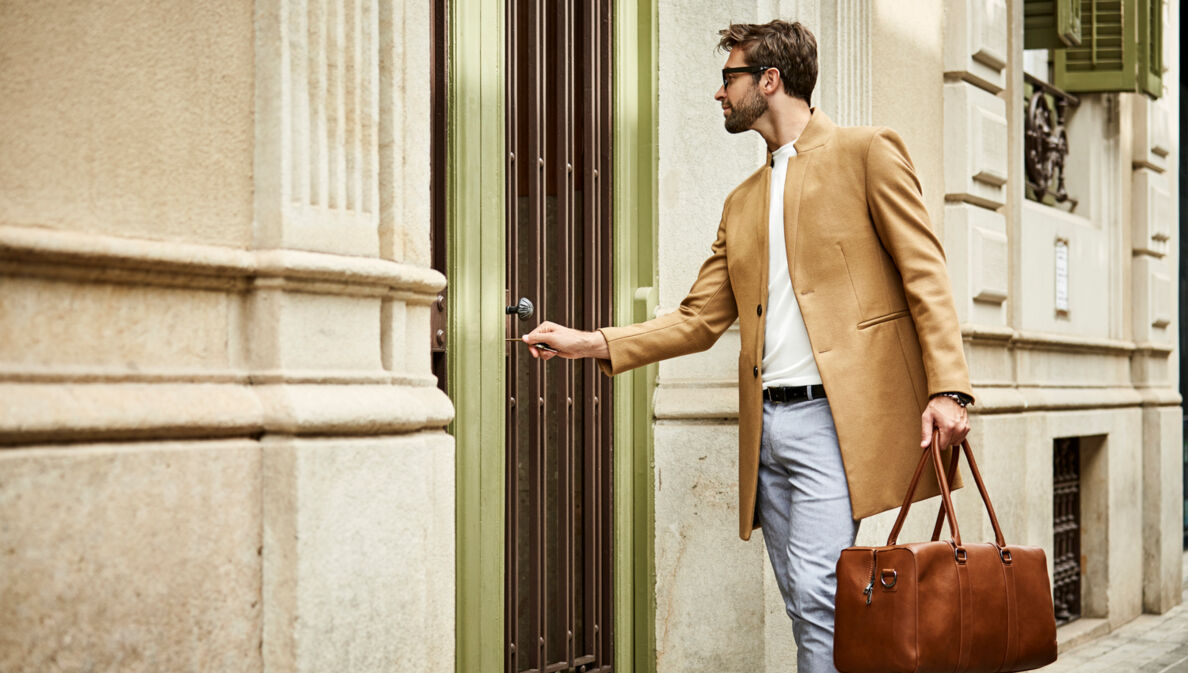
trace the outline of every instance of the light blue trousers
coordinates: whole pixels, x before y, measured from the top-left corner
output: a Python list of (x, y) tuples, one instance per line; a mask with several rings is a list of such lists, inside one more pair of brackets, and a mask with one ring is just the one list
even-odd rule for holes
[(758, 514), (771, 563), (792, 624), (797, 649), (797, 673), (837, 673), (833, 663), (834, 606), (836, 585), (835, 569), (841, 550), (853, 544), (859, 525), (852, 517), (848, 486), (828, 401), (824, 398), (794, 403), (765, 402), (757, 499)]

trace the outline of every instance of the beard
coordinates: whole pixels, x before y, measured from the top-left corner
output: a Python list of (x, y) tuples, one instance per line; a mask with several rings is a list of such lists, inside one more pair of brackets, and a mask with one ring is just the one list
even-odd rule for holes
[(730, 133), (735, 134), (750, 130), (755, 121), (767, 111), (768, 107), (767, 100), (755, 86), (738, 105), (732, 105), (730, 114), (726, 117), (724, 122), (726, 130)]

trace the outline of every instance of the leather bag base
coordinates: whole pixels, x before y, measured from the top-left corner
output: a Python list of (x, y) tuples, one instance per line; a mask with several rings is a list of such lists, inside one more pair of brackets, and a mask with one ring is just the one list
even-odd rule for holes
[[(885, 547), (855, 547), (844, 550), (838, 564), (836, 623), (862, 625), (857, 628), (837, 628), (835, 639), (835, 665), (841, 673), (990, 673), (1033, 670), (1056, 660), (1056, 636), (1046, 557), (1042, 548), (1007, 545), (1004, 551), (1012, 562), (1004, 563), (994, 543), (965, 544), (965, 564), (959, 564), (952, 542), (940, 541)], [(868, 603), (865, 588), (871, 583), (872, 571), (875, 578)]]
[[(1031, 670), (1045, 666), (1057, 659), (1056, 630), (1046, 556), (1041, 547), (1007, 545), (968, 442), (961, 445), (995, 533), (995, 542), (963, 544), (948, 488), (962, 451), (953, 451), (946, 479), (937, 434), (930, 448), (924, 451), (886, 545), (879, 547), (851, 547), (843, 550), (838, 560), (835, 605), (834, 664), (841, 673), (1002, 673)], [(897, 544), (898, 536), (912, 501), (912, 496), (930, 456), (943, 498), (930, 542)], [(947, 518), (952, 538), (939, 541), (942, 524)]]

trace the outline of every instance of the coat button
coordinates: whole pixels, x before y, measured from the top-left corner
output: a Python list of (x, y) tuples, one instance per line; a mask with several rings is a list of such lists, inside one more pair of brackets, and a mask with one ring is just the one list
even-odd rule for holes
[(761, 304), (757, 306), (757, 314), (758, 316), (762, 316), (763, 312), (763, 308)]
[(756, 365), (753, 369), (753, 374), (756, 378), (758, 376), (759, 372), (758, 368)]

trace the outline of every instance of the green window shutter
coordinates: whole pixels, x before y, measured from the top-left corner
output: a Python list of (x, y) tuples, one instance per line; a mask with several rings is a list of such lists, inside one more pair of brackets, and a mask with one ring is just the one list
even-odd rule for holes
[(1024, 0), (1024, 49), (1052, 49), (1081, 45), (1081, 0)]
[(1139, 84), (1142, 91), (1155, 98), (1159, 98), (1162, 94), (1163, 46), (1163, 0), (1139, 0)]
[(1053, 69), (1055, 86), (1069, 92), (1137, 91), (1140, 52), (1137, 4), (1152, 0), (1080, 0), (1082, 25), (1081, 45), (1054, 50), (1055, 60)]

